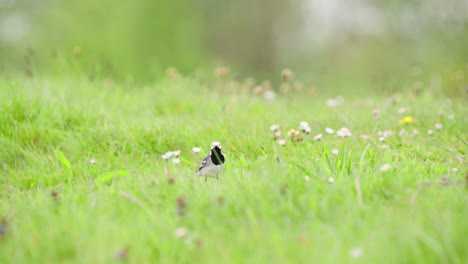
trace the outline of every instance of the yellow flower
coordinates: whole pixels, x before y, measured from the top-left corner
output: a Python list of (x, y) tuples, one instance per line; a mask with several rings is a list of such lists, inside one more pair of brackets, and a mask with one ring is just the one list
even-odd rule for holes
[(400, 124), (404, 125), (409, 124), (414, 122), (414, 118), (410, 116), (408, 116), (404, 117), (404, 118), (400, 120)]

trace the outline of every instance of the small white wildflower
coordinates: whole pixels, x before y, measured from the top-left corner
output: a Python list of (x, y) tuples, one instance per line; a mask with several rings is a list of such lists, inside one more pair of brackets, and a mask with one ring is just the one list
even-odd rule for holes
[(403, 114), (407, 112), (407, 111), (405, 107), (400, 107), (399, 109), (398, 107), (398, 112), (399, 114)]
[(333, 181), (335, 181), (333, 177), (329, 177), (328, 180), (328, 182), (331, 184), (335, 182)]
[(90, 159), (90, 163), (93, 164), (97, 163), (96, 162), (96, 160), (97, 159), (94, 158)]
[(460, 170), (457, 168), (452, 168), (452, 172), (455, 173), (456, 173)]
[(309, 127), (309, 123), (305, 121), (301, 121), (299, 125), (301, 129), (304, 129)]
[(172, 151), (172, 155), (176, 157), (178, 157), (180, 155), (181, 151), (179, 150), (174, 150), (176, 151)]
[(198, 154), (196, 153), (200, 153), (201, 149), (200, 147), (193, 147), (192, 150), (192, 152)]
[(316, 135), (312, 138), (315, 140), (320, 140), (323, 136), (321, 133)]
[(281, 131), (276, 131), (274, 134), (275, 137), (277, 138), (281, 136)]
[(437, 130), (441, 130), (443, 127), (443, 125), (439, 123), (437, 123), (436, 125), (435, 123), (435, 127)]
[(171, 151), (167, 152), (161, 156), (164, 160), (166, 160), (170, 158), (171, 156), (172, 158), (173, 153), (174, 152)]
[(432, 135), (433, 134), (433, 130), (430, 130), (430, 128), (427, 132), (428, 135)]
[(382, 142), (386, 141), (385, 140), (385, 137), (381, 136), (383, 137), (379, 137), (379, 141)]
[(380, 167), (380, 171), (384, 172), (390, 170), (391, 169), (391, 165), (389, 164), (385, 164)]
[(310, 181), (310, 177), (306, 175), (305, 177), (304, 175), (304, 180), (308, 182)]
[(312, 128), (308, 127), (304, 129), (303, 130), (304, 133), (309, 134), (311, 131), (311, 129)]
[(180, 162), (180, 159), (177, 157), (176, 157), (172, 159), (172, 163), (177, 164), (181, 163)]
[(263, 95), (266, 100), (271, 101), (275, 99), (276, 97), (276, 96), (275, 92), (271, 90), (266, 90), (268, 91), (265, 91)]
[(391, 130), (385, 130), (383, 131), (378, 131), (378, 135), (381, 136), (385, 137), (386, 138), (394, 134), (395, 133)]
[(270, 128), (271, 131), (275, 131), (280, 129), (280, 126), (276, 124), (275, 125), (271, 125)]
[(388, 145), (384, 144), (380, 146), (380, 148), (385, 149), (389, 148), (388, 147)]
[(364, 252), (363, 248), (361, 247), (355, 247), (351, 248), (349, 252), (349, 256), (352, 258), (358, 258), (362, 256)]
[(186, 228), (184, 227), (180, 227), (176, 229), (174, 233), (177, 238), (182, 238), (187, 236), (189, 232), (190, 231)]
[(416, 129), (413, 130), (413, 135), (415, 135), (419, 134), (419, 131)]
[(339, 151), (338, 149), (332, 149), (332, 151), (331, 151), (333, 155), (338, 155)]
[(278, 142), (279, 145), (284, 146), (286, 144), (286, 140), (284, 139), (279, 139)]
[(360, 138), (364, 140), (367, 140), (371, 137), (367, 136), (369, 135), (364, 134), (360, 135)]
[(337, 131), (337, 135), (340, 137), (350, 137), (352, 135), (350, 131), (347, 127), (342, 127), (341, 129)]
[(326, 133), (331, 134), (335, 133), (333, 132), (335, 131), (331, 128), (327, 127), (328, 128), (325, 128)]

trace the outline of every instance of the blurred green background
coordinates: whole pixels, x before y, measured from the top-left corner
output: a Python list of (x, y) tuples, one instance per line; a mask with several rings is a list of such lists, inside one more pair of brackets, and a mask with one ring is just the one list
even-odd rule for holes
[(338, 89), (368, 89), (399, 90), (403, 82), (425, 80), (409, 86), (437, 86), (454, 95), (466, 93), (468, 66), (468, 2), (464, 0), (361, 1), (329, 0), (289, 0), (226, 1), (212, 0), (180, 1), (158, 0), (113, 1), (69, 0), (0, 0), (0, 73), (21, 73), (27, 76), (48, 75), (54, 76), (84, 74), (91, 79), (99, 78), (117, 81), (150, 82), (164, 76), (167, 68), (172, 67), (185, 74), (205, 72), (210, 74), (216, 65), (228, 65), (236, 78), (254, 77), (259, 81), (270, 78), (273, 82), (280, 80), (279, 72), (286, 67), (291, 68), (303, 81), (323, 87), (334, 87)]

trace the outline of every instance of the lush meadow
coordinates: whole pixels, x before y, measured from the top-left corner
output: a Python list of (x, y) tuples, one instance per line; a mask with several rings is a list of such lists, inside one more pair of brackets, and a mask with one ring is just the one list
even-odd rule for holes
[[(237, 82), (224, 80), (222, 70), (218, 77), (208, 81), (192, 77), (182, 77), (173, 72), (168, 77), (147, 85), (75, 78), (0, 78), (0, 263), (345, 263), (467, 263), (468, 207), (467, 185), (468, 111), (465, 95), (449, 98), (439, 91), (425, 87), (384, 94), (361, 93), (333, 94), (325, 92), (319, 87), (290, 83), (288, 73), (283, 73), (284, 82), (280, 89), (271, 90), (268, 83), (256, 84), (251, 80)], [(214, 140), (220, 141), (227, 158), (225, 170), (218, 179), (205, 181), (194, 172)], [(181, 155), (162, 158), (168, 151), (178, 151)], [(193, 147), (201, 147), (201, 153), (194, 152)]]

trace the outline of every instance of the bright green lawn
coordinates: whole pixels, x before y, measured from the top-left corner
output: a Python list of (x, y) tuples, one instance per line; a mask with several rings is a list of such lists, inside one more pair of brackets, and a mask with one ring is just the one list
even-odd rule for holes
[[(214, 82), (207, 85), (192, 79), (166, 80), (144, 87), (72, 80), (37, 79), (14, 81), (4, 78), (0, 82), (0, 219), (0, 263), (197, 263), (468, 263), (468, 209), (467, 171), (468, 109), (465, 97), (448, 101), (445, 97), (425, 92), (418, 96), (403, 93), (392, 96), (345, 96), (344, 104), (331, 108), (325, 104), (327, 97), (323, 95), (308, 96), (306, 92), (278, 97), (273, 101), (235, 91), (237, 86), (226, 86), (223, 93)], [(206, 182), (193, 173), (214, 139), (220, 141), (227, 156), (226, 168), (219, 180), (210, 179)], [(297, 128), (300, 121), (308, 121), (313, 131), (300, 142), (288, 141), (283, 148), (271, 138), (270, 125), (279, 124), (285, 137), (288, 129)], [(181, 150), (181, 164), (164, 161), (160, 156), (169, 150)], [(336, 130), (346, 126), (353, 135), (348, 138), (337, 137)], [(378, 131), (391, 130), (395, 133), (380, 143)], [(406, 116), (414, 117), (414, 123), (403, 125), (399, 121)], [(194, 146), (202, 147), (202, 153), (197, 155), (191, 152)], [(319, 142), (312, 139), (319, 132), (324, 136)], [(380, 109), (380, 118), (373, 117), (373, 109)], [(330, 135), (325, 132), (326, 127), (334, 128), (335, 134)], [(380, 171), (384, 163), (392, 166), (386, 171)], [(399, 107), (406, 107), (407, 113), (398, 114)], [(441, 130), (434, 129), (437, 123), (443, 124)], [(408, 135), (398, 135), (404, 127)], [(370, 136), (368, 140), (361, 139), (362, 134)]]

